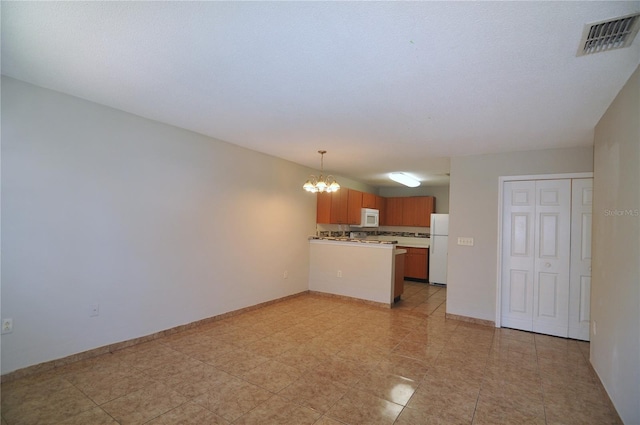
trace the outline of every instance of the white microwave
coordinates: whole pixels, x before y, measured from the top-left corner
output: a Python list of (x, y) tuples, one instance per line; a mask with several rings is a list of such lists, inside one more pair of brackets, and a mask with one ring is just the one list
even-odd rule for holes
[(361, 210), (361, 219), (359, 227), (379, 227), (379, 210), (375, 209), (363, 208)]

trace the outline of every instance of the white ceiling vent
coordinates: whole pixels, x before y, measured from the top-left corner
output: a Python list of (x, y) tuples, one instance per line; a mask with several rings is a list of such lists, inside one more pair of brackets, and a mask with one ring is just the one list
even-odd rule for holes
[(640, 13), (585, 25), (577, 56), (586, 55), (626, 47), (631, 44), (640, 27)]

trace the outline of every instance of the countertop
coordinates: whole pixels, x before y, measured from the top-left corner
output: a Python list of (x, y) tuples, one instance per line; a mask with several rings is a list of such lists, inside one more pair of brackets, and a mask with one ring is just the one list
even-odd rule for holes
[(311, 241), (319, 241), (342, 242), (359, 244), (376, 245), (393, 245), (397, 244), (397, 241), (393, 240), (361, 239), (357, 238), (341, 237), (326, 237), (310, 236), (309, 239)]
[(394, 236), (370, 236), (365, 239), (344, 237), (310, 236), (309, 240), (340, 242), (374, 245), (394, 245), (413, 248), (430, 248), (430, 238), (418, 238)]

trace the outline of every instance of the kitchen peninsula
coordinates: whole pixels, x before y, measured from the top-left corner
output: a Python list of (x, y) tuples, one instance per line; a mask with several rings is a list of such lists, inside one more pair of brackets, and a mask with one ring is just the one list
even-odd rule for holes
[[(391, 306), (396, 298), (402, 294), (402, 284), (401, 280), (396, 286), (396, 257), (405, 255), (406, 250), (398, 249), (396, 241), (381, 241), (361, 240), (345, 238), (328, 238), (310, 237), (310, 258), (309, 289), (313, 291), (360, 299)], [(401, 267), (402, 259), (397, 266)]]

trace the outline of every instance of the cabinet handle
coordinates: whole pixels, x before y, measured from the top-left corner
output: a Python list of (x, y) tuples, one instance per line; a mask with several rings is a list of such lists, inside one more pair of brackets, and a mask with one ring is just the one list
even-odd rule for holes
[(548, 268), (552, 267), (551, 266), (551, 263), (547, 262), (546, 264), (545, 262), (545, 267)]

